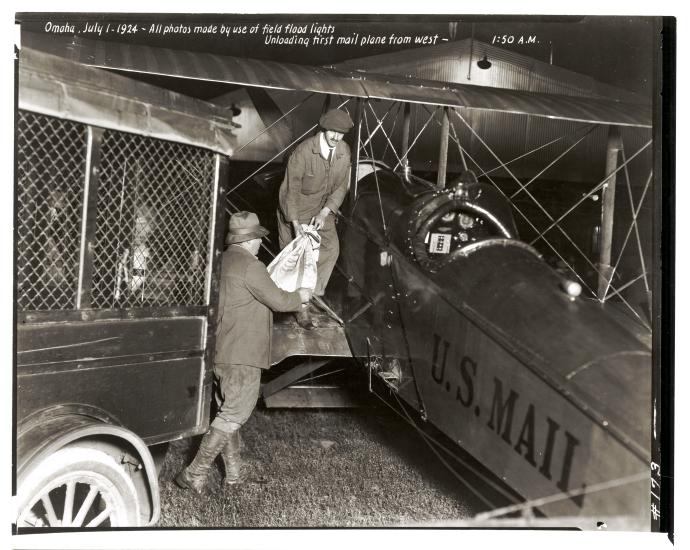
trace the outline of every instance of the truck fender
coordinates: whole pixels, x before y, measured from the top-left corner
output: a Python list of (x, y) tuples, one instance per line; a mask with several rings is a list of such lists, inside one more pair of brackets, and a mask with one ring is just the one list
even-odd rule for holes
[(116, 418), (101, 409), (77, 404), (65, 404), (40, 411), (26, 418), (18, 428), (17, 435), (17, 460), (16, 478), (18, 487), (33, 467), (60, 449), (78, 441), (88, 440), (110, 454), (115, 454), (119, 451), (130, 452), (139, 462), (138, 469), (143, 470), (145, 486), (135, 484), (140, 501), (148, 503), (150, 512), (145, 526), (153, 526), (160, 518), (160, 500), (157, 473), (153, 458), (147, 446), (142, 439), (132, 432), (119, 424)]

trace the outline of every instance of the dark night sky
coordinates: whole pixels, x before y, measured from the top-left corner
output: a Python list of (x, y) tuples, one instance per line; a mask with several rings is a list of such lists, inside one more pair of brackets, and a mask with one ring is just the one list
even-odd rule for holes
[[(18, 18), (26, 30), (41, 31), (48, 20), (56, 23), (67, 20), (80, 28), (79, 21), (85, 20), (115, 23), (127, 20), (148, 26), (153, 21), (165, 24), (193, 24), (283, 23), (304, 21), (334, 24), (336, 38), (357, 32), (361, 34), (386, 35), (392, 31), (402, 35), (438, 34), (440, 38), (451, 38), (449, 21), (458, 21), (455, 39), (469, 38), (473, 32), (476, 39), (491, 43), (493, 35), (536, 36), (539, 44), (499, 46), (548, 62), (552, 43), (554, 65), (590, 75), (598, 80), (644, 94), (652, 93), (653, 85), (654, 19), (641, 17), (489, 16), (375, 16), (335, 15), (319, 16), (279, 15), (176, 15), (156, 14), (129, 16), (121, 14), (109, 15), (61, 14), (19, 14)], [(125, 37), (111, 34), (108, 39), (179, 49), (186, 49), (315, 65), (325, 65), (349, 59), (399, 50), (401, 46), (267, 46), (262, 35), (231, 36), (185, 35), (152, 36), (139, 32)], [(198, 88), (196, 95), (212, 95), (218, 91)]]

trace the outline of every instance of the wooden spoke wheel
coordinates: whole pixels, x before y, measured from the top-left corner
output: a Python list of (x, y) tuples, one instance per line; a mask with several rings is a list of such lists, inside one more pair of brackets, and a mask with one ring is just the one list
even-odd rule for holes
[(18, 527), (118, 527), (139, 525), (139, 504), (133, 482), (126, 472), (111, 456), (101, 451), (86, 447), (65, 447), (46, 458), (27, 474), (18, 486)]

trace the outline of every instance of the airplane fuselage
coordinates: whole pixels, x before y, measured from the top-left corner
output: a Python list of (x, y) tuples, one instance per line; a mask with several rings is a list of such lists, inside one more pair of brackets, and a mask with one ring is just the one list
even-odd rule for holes
[(463, 197), (448, 191), (409, 187), (396, 193), (385, 173), (378, 173), (376, 185), (364, 181), (342, 240), (343, 267), (353, 276), (353, 286), (359, 287), (366, 310), (346, 325), (355, 354), (384, 375), (397, 369), (401, 373), (391, 384), (400, 397), (528, 500), (547, 499), (537, 507), (548, 515), (592, 518), (592, 529), (604, 514), (607, 522), (629, 529), (649, 529), (649, 479), (641, 479), (649, 469), (650, 351), (605, 313), (596, 302), (566, 293), (563, 276), (548, 266), (535, 250), (514, 238), (514, 225), (488, 188), (479, 184)]

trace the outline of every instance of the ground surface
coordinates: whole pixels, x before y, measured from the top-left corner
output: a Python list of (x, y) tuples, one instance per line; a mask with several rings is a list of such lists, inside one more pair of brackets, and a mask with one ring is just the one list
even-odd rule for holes
[(257, 409), (243, 430), (245, 469), (250, 482), (234, 487), (223, 487), (218, 463), (213, 467), (208, 493), (201, 496), (179, 489), (172, 479), (193, 457), (199, 442), (199, 437), (171, 443), (160, 477), (162, 512), (159, 527), (373, 527), (447, 524), (470, 518), (483, 507), (441, 463), (418, 434), (395, 415), (378, 406), (350, 410), (275, 410)]

